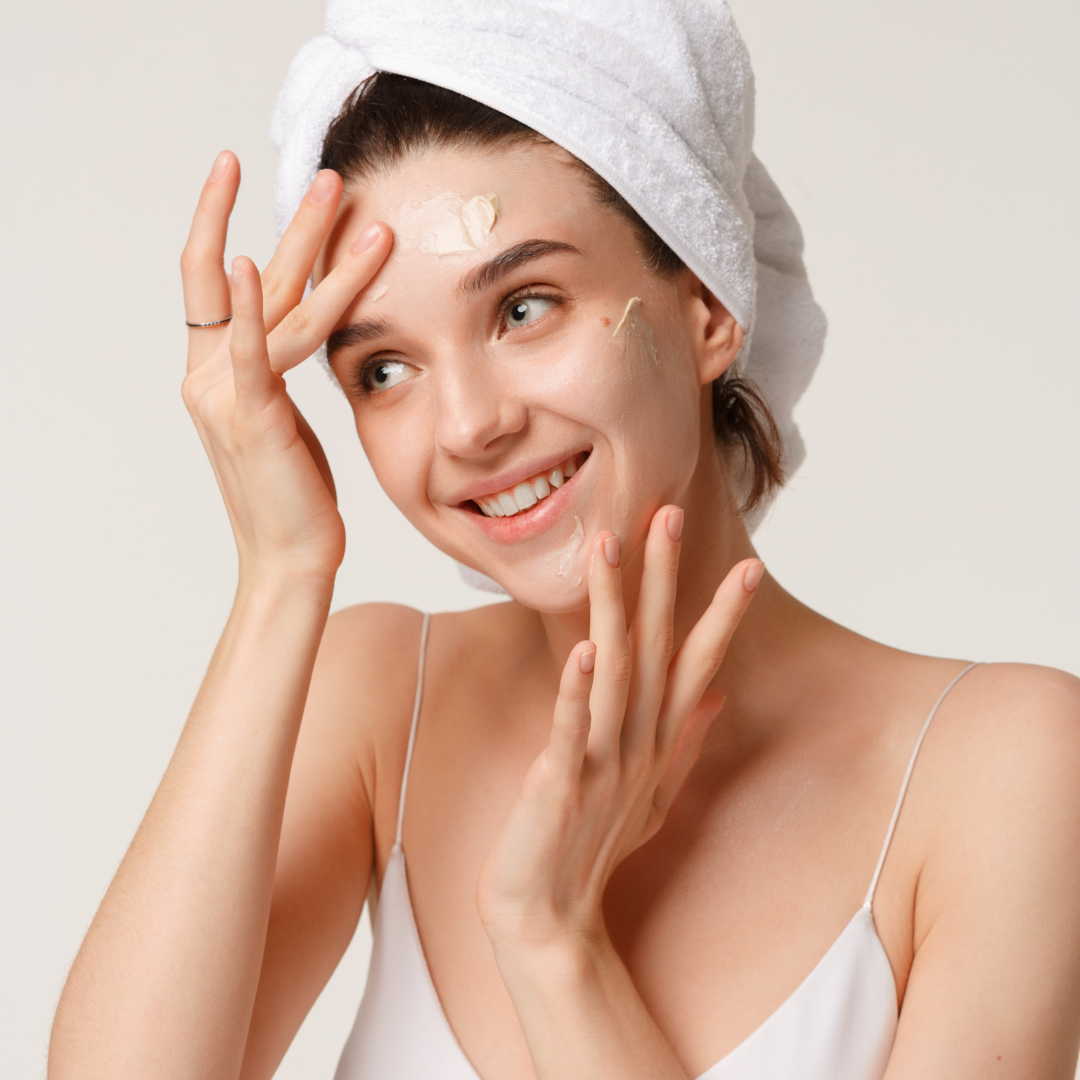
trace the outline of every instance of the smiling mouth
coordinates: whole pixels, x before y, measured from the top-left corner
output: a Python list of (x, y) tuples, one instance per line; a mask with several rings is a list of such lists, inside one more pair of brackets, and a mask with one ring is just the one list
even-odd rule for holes
[(589, 456), (589, 451), (582, 451), (571, 456), (553, 468), (546, 470), (511, 487), (475, 498), (465, 505), (471, 507), (488, 517), (512, 517), (532, 508), (541, 502), (571, 479)]

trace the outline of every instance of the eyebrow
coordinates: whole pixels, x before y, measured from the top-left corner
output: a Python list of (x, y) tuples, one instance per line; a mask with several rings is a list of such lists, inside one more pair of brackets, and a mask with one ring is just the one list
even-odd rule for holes
[[(580, 250), (566, 242), (538, 239), (529, 239), (521, 242), (473, 270), (463, 278), (458, 287), (459, 294), (468, 297), (489, 289), (520, 266), (553, 253), (571, 253), (581, 255)], [(376, 318), (364, 319), (334, 331), (327, 339), (326, 350), (329, 359), (336, 351), (374, 339), (392, 335), (396, 330), (395, 324), (387, 320)]]
[(336, 330), (327, 338), (326, 349), (328, 359), (338, 350), (377, 338), (388, 336), (394, 332), (395, 328), (393, 323), (382, 319), (373, 318), (362, 320)]
[(549, 254), (563, 252), (581, 254), (578, 248), (564, 242), (538, 239), (531, 239), (523, 241), (501, 253), (472, 271), (462, 279), (458, 289), (460, 295), (467, 297), (487, 290), (520, 266)]

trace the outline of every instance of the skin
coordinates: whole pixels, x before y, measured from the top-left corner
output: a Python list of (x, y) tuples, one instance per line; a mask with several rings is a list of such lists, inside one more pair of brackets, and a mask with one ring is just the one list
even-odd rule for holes
[[(416, 672), (419, 613), (373, 604), (326, 616), (345, 540), (325, 459), (279, 378), (334, 331), (333, 369), (348, 389), (380, 362), (397, 365), (392, 388), (348, 394), (361, 440), (380, 482), (412, 523), (442, 549), (504, 583), (515, 602), (434, 618), (404, 832), (413, 905), (434, 983), (461, 1046), (484, 1080), (697, 1077), (757, 1028), (799, 984), (862, 904), (909, 754), (929, 707), (964, 662), (912, 656), (864, 639), (805, 608), (761, 569), (738, 513), (727, 461), (711, 434), (709, 384), (735, 359), (742, 337), (736, 322), (689, 271), (664, 279), (644, 269), (631, 227), (593, 201), (580, 175), (556, 147), (530, 147), (503, 154), (432, 151), (343, 193), (339, 177), (321, 173), (265, 274), (238, 258), (230, 282), (220, 268), (227, 221), (240, 179), (236, 158), (223, 153), (205, 187), (182, 264), (189, 320), (233, 308), (228, 328), (192, 331), (185, 395), (237, 533), (240, 571), (236, 604), (174, 758), (77, 958), (56, 1015), (50, 1077), (269, 1077), (348, 942), (368, 894), (375, 903), (393, 836)], [(985, 665), (965, 677), (945, 702), (925, 741), (873, 909), (903, 1009), (887, 1078), (1072, 1077), (1080, 1032), (1080, 685), (1067, 674), (1017, 665)], [(414, 202), (497, 191), (503, 208), (488, 245), (451, 258), (425, 254), (409, 214)], [(527, 519), (486, 520), (463, 505), (472, 495), (585, 449), (589, 459), (558, 501)], [(468, 292), (482, 265), (532, 239), (563, 244)], [(507, 325), (505, 301), (543, 292), (524, 325)], [(612, 333), (632, 296), (642, 299), (626, 329)], [(312, 268), (319, 286), (300, 303)]]

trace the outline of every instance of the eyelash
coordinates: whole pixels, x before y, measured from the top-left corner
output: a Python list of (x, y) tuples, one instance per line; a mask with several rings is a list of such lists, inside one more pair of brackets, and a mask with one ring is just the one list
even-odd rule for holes
[[(559, 307), (566, 301), (563, 297), (551, 293), (538, 290), (536, 286), (525, 286), (503, 297), (499, 305), (497, 317), (501, 332), (510, 309), (517, 302), (530, 299), (546, 299)], [(350, 380), (350, 388), (357, 397), (370, 397), (372, 393), (367, 384), (368, 377), (374, 369), (391, 358), (383, 354), (376, 354), (367, 358), (358, 366)]]

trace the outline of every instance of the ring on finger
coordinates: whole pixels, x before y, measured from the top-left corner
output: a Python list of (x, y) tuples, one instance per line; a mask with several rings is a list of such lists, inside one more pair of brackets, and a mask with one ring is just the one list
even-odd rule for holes
[(185, 321), (185, 325), (190, 328), (205, 328), (218, 326), (226, 324), (233, 318), (232, 313), (224, 318), (215, 321), (205, 322), (195, 322)]

